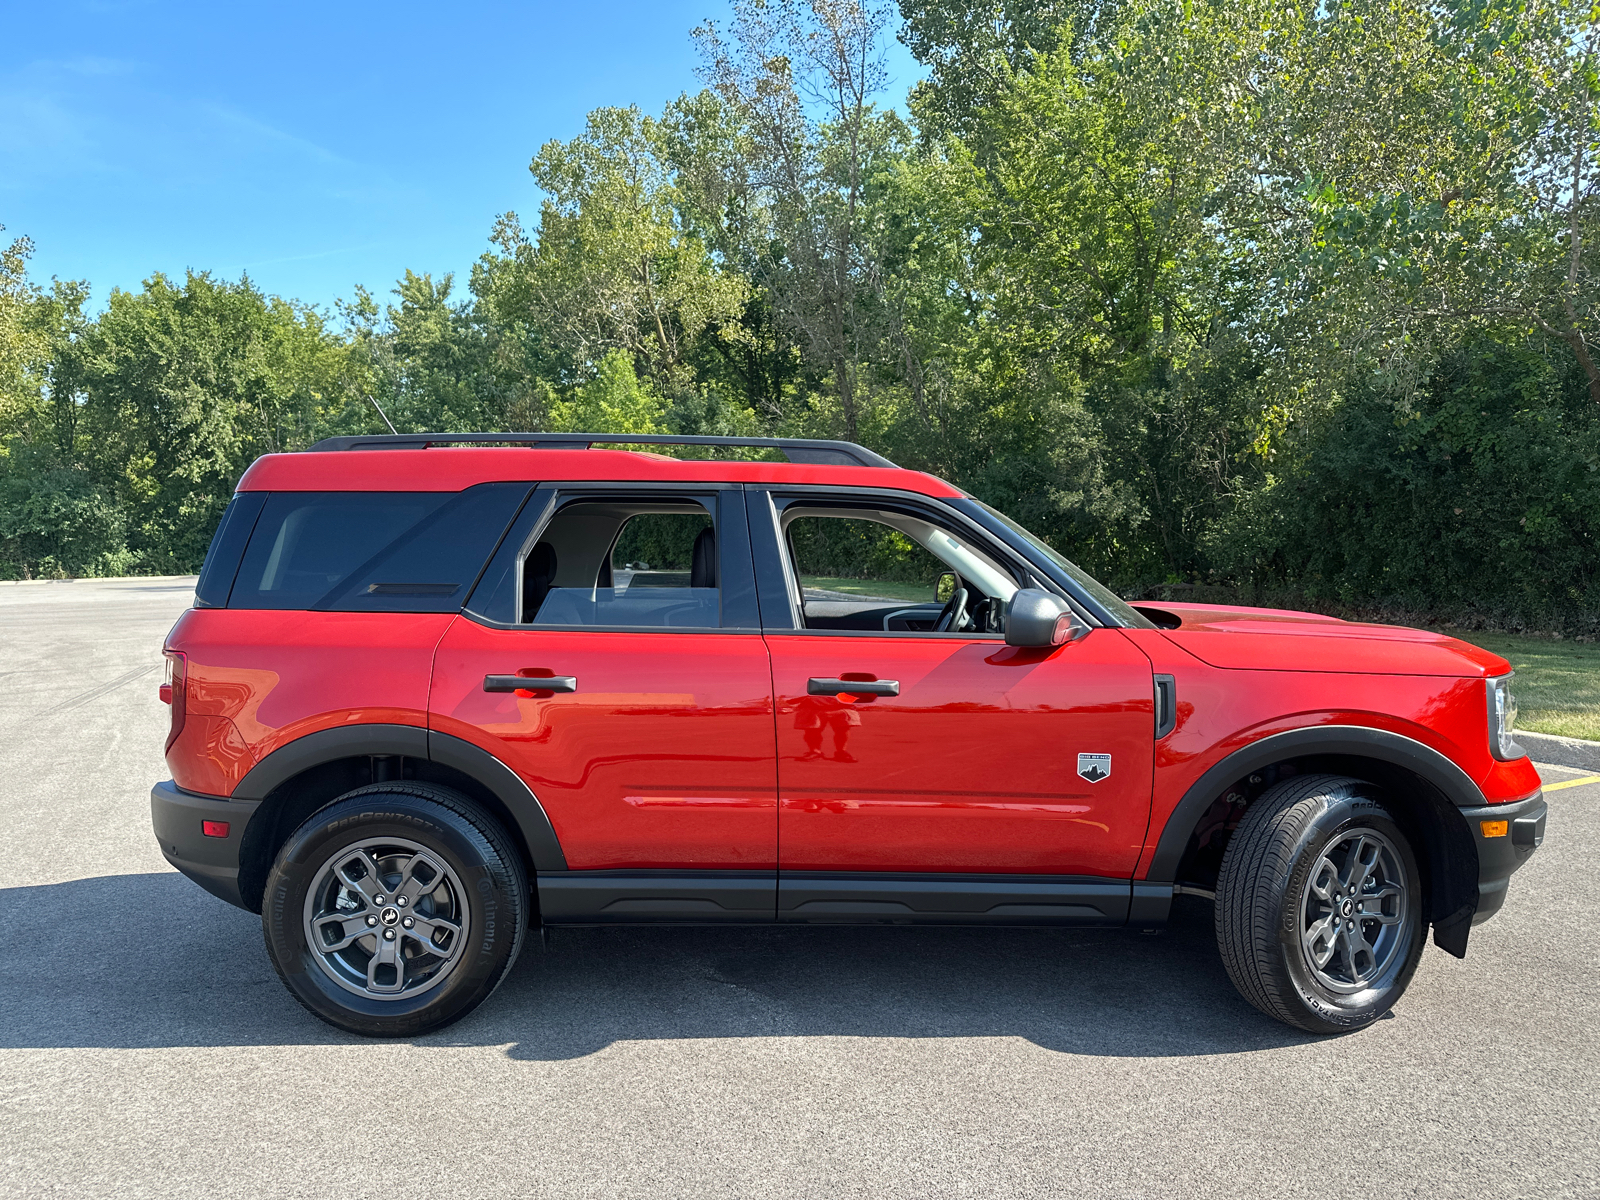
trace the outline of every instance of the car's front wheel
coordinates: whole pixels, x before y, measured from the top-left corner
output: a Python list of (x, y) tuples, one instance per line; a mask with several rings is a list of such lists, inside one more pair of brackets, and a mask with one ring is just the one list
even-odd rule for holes
[(291, 835), (278, 854), (267, 883), (262, 915), (267, 949), (281, 980), (305, 1007), (332, 1025), (367, 1036), (415, 1036), (462, 1018), (491, 994), (516, 960), (527, 921), (526, 886), (521, 862), (494, 821), (464, 797), (448, 789), (418, 783), (385, 783), (354, 790), (314, 814)]
[(1216, 895), (1216, 932), (1223, 962), (1238, 991), (1259, 1010), (1289, 1024), (1314, 1033), (1348, 1032), (1369, 1025), (1399, 1001), (1415, 970), (1424, 946), (1421, 879), (1409, 841), (1369, 784), (1349, 778), (1324, 775), (1293, 778), (1268, 789), (1246, 812), (1224, 854)]

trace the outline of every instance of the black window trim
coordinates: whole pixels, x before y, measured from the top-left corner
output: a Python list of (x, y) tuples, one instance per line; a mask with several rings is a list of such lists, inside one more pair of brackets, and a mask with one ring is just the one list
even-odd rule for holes
[[(754, 612), (756, 585), (748, 554), (748, 535), (745, 556), (739, 555), (723, 532), (745, 518), (741, 484), (715, 481), (561, 481), (547, 481), (534, 488), (524, 509), (534, 506), (536, 496), (543, 499), (528, 525), (528, 531), (514, 550), (513, 596), (520, 602), (523, 562), (555, 515), (570, 501), (585, 496), (618, 496), (632, 493), (647, 497), (694, 499), (707, 507), (717, 531), (719, 616), (727, 617), (727, 580), (733, 567), (742, 566), (751, 590), (750, 607)], [(460, 614), (484, 627), (533, 633), (693, 634), (761, 635), (759, 622), (747, 625), (687, 626), (568, 624), (536, 624), (499, 620), (472, 607), (478, 598), (474, 592)], [(486, 573), (504, 549), (502, 545), (485, 566)], [(518, 522), (513, 522), (505, 537), (510, 537)]]
[[(234, 492), (214, 535), (196, 583), (196, 596), (193, 608), (228, 608), (245, 552), (270, 492)], [(209, 584), (213, 584), (207, 590), (220, 596), (220, 602), (205, 599), (200, 592)], [(226, 587), (219, 586), (225, 576)]]
[[(994, 560), (1011, 571), (1022, 586), (1038, 586), (1062, 596), (1079, 616), (1094, 626), (1115, 626), (1097, 606), (1091, 607), (1074, 590), (1063, 586), (1056, 572), (1046, 572), (964, 512), (935, 497), (899, 489), (811, 485), (763, 484), (745, 486), (764, 632), (775, 634), (838, 637), (908, 638), (1002, 642), (1004, 635), (989, 633), (939, 633), (930, 631), (806, 629), (795, 607), (793, 587), (797, 585), (780, 524), (781, 509), (800, 502), (820, 507), (885, 507), (911, 510), (911, 514), (958, 529)], [(768, 622), (786, 613), (787, 624)]]
[(1128, 627), (1123, 619), (1105, 607), (1058, 566), (1040, 554), (1021, 537), (1002, 523), (994, 520), (971, 496), (964, 496), (940, 501), (946, 510), (959, 515), (970, 525), (983, 531), (992, 539), (1007, 547), (1013, 556), (1022, 558), (1040, 578), (1049, 582), (1050, 588), (1069, 601), (1080, 616), (1101, 627), (1116, 628)]

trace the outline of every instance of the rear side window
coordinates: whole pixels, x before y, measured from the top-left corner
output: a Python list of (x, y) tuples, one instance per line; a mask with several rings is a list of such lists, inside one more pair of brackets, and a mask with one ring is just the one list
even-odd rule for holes
[(715, 521), (706, 507), (697, 501), (640, 500), (620, 498), (569, 503), (560, 509), (525, 556), (522, 566), (521, 622), (533, 625), (573, 626), (710, 628), (719, 625), (718, 559)]
[(445, 612), (458, 610), (530, 487), (526, 484), (486, 484), (458, 493), (386, 492), (273, 493), (268, 497), (255, 524), (228, 601), (229, 608), (288, 609), (332, 611)]

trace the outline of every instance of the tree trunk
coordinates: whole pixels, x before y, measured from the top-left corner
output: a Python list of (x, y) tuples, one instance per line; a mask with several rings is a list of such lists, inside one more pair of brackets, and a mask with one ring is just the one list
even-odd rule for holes
[(1572, 348), (1577, 359), (1585, 372), (1591, 398), (1596, 404), (1600, 404), (1600, 372), (1590, 353), (1582, 333), (1575, 324), (1570, 327), (1570, 331), (1563, 334), (1564, 338)]

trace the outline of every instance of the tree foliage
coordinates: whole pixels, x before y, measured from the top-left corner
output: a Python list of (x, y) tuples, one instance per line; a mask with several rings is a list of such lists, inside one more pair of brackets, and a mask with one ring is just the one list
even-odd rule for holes
[[(899, 18), (868, 0), (735, 0), (729, 20), (696, 29), (704, 86), (652, 113), (598, 108), (575, 138), (544, 143), (529, 166), (544, 199), (534, 223), (505, 212), (466, 282), (407, 273), (384, 298), (359, 288), (330, 315), (199, 273), (114, 294), (92, 314), (86, 284), (29, 281), (25, 239), (0, 259), (0, 572), (22, 574), (193, 569), (234, 479), (253, 456), (359, 430), (548, 429), (845, 436), (944, 476), (1012, 513), (1124, 592), (1189, 585), (1578, 625), (1600, 620), (1595, 544), (1600, 528), (1600, 374), (1593, 345), (1600, 292), (1600, 56), (1594, 0), (1344, 0), (1309, 7), (1278, 0), (902, 0)], [(896, 32), (928, 72), (901, 108), (886, 93), (883, 50)]]

